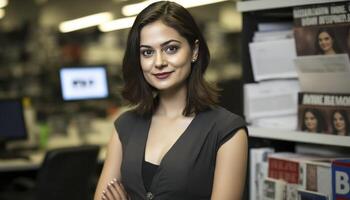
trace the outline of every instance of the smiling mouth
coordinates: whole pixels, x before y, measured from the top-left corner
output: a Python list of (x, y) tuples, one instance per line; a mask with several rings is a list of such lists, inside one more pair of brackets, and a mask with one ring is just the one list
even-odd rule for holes
[(169, 77), (172, 72), (161, 72), (163, 73), (159, 73), (153, 74), (157, 79), (165, 79)]

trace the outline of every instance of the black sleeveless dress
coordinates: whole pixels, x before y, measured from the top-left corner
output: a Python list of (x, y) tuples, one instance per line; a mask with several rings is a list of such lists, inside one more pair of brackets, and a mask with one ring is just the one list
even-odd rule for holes
[(150, 126), (151, 122), (151, 116), (140, 116), (134, 111), (129, 111), (122, 114), (115, 122), (115, 126), (122, 144), (123, 156), (121, 168), (122, 183), (132, 200), (151, 199), (161, 200), (210, 199), (211, 196), (217, 152), (220, 146), (228, 140), (241, 128), (246, 128), (246, 122), (240, 117), (232, 113), (221, 107), (217, 107), (203, 112), (198, 113), (184, 132), (170, 149), (164, 156), (160, 164), (154, 172), (154, 176), (149, 188), (145, 188), (143, 172), (144, 152)]

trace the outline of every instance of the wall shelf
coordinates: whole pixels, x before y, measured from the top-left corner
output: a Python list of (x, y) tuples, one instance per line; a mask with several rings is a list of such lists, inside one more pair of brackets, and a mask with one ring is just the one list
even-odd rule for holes
[(260, 138), (280, 140), (285, 141), (300, 142), (305, 143), (325, 145), (329, 145), (343, 147), (350, 147), (350, 136), (343, 136), (331, 135), (319, 133), (315, 134), (298, 131), (289, 131), (276, 129), (262, 128), (254, 127), (250, 126), (248, 127), (249, 135), (249, 136), (254, 137)]
[(329, 3), (340, 2), (349, 1), (347, 0), (295, 0), (291, 1), (283, 0), (249, 0), (251, 1), (247, 1), (237, 2), (237, 10), (241, 12), (245, 12), (262, 10), (271, 9), (283, 8), (290, 7), (307, 5), (318, 4)]

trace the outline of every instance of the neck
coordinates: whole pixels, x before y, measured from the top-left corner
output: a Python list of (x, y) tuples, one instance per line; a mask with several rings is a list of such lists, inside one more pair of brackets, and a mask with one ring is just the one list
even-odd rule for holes
[(165, 91), (160, 91), (159, 94), (159, 105), (157, 109), (156, 114), (174, 118), (175, 117), (183, 116), (183, 111), (186, 105), (187, 91), (187, 87), (188, 86), (184, 85), (183, 86), (173, 89)]
[(324, 53), (325, 55), (336, 54), (335, 50), (333, 49), (331, 49), (329, 50)]
[(341, 129), (343, 130), (340, 130), (336, 133), (339, 135), (346, 135), (346, 133), (345, 129)]
[(317, 128), (311, 128), (313, 129), (308, 129), (308, 132), (317, 132)]

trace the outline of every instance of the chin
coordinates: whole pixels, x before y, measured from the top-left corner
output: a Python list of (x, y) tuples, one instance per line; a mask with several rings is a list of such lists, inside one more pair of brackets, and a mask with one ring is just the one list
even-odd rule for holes
[(173, 86), (173, 84), (168, 82), (164, 82), (166, 81), (162, 82), (157, 80), (153, 80), (151, 85), (158, 90), (162, 90), (167, 89)]
[(174, 87), (171, 85), (166, 85), (152, 84), (152, 87), (156, 89), (158, 91), (165, 91), (170, 89)]
[(168, 84), (164, 84), (162, 85), (158, 84), (154, 84), (153, 87), (159, 91), (161, 92), (168, 91), (175, 89), (176, 91), (176, 88), (181, 88), (179, 87), (181, 84), (174, 83), (170, 83)]

